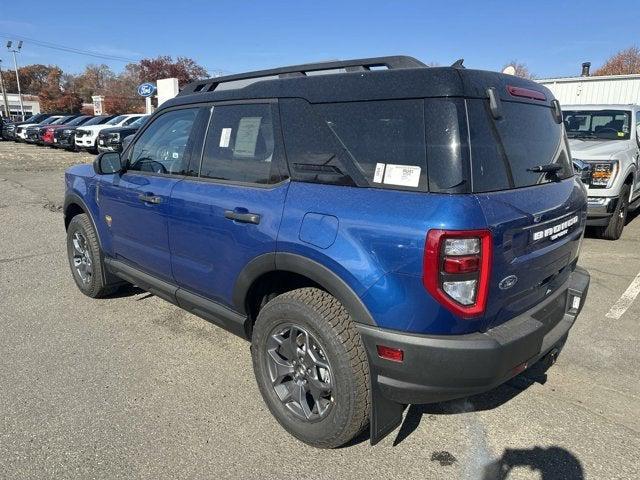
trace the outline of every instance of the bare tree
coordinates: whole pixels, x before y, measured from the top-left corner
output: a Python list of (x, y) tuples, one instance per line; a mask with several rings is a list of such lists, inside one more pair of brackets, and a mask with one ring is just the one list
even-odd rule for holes
[(596, 70), (593, 75), (599, 76), (604, 75), (612, 75), (635, 74), (640, 73), (640, 49), (636, 46), (632, 46), (615, 54), (606, 61), (603, 66)]
[(509, 66), (512, 66), (515, 70), (515, 76), (517, 76), (528, 79), (536, 79), (535, 75), (531, 72), (526, 64), (514, 59), (509, 62), (502, 67), (502, 71)]

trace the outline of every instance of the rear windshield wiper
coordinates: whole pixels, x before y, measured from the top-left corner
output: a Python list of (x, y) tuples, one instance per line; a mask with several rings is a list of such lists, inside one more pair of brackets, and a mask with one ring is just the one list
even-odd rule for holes
[(562, 165), (554, 164), (546, 164), (544, 165), (538, 165), (527, 169), (527, 171), (537, 173), (556, 173), (564, 168), (563, 167)]

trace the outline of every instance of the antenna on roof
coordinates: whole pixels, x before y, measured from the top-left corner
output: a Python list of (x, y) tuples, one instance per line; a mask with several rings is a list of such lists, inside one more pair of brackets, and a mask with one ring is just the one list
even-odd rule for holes
[(450, 66), (453, 68), (465, 68), (463, 64), (464, 60), (463, 58), (457, 60)]

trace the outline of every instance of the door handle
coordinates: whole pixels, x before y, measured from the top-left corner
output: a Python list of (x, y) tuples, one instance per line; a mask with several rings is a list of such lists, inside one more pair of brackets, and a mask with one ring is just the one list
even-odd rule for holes
[(261, 217), (259, 214), (247, 212), (241, 212), (230, 210), (225, 210), (224, 216), (228, 219), (235, 221), (244, 223), (259, 224)]
[(140, 201), (147, 203), (156, 204), (158, 204), (162, 202), (162, 198), (160, 196), (156, 196), (152, 194), (140, 194), (138, 197)]

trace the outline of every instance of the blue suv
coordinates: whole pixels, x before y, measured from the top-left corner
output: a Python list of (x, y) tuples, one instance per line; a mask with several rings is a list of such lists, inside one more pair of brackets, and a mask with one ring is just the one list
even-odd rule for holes
[(78, 288), (89, 297), (107, 296), (125, 284), (134, 284), (250, 341), (256, 380), (267, 407), (286, 430), (308, 444), (326, 448), (344, 445), (368, 426), (374, 444), (400, 424), (405, 405), (444, 401), (490, 390), (541, 360), (550, 364), (555, 359), (584, 303), (590, 275), (577, 264), (586, 218), (586, 189), (572, 168), (560, 107), (549, 90), (531, 81), (498, 73), (465, 69), (460, 61), (449, 67), (429, 68), (411, 57), (387, 57), (295, 66), (193, 82), (154, 113), (122, 153), (104, 152), (90, 165), (73, 166), (66, 173), (65, 222), (69, 263)]

